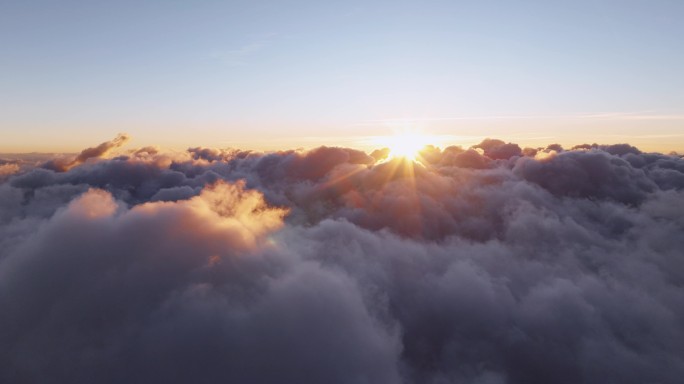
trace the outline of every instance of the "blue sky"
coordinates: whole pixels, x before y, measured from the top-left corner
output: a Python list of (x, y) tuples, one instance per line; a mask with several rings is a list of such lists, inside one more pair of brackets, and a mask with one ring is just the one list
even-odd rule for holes
[(363, 137), (388, 134), (398, 126), (409, 126), (452, 138), (456, 145), (488, 135), (531, 145), (556, 141), (566, 144), (628, 141), (652, 150), (684, 150), (684, 1), (358, 1), (336, 2), (290, 1), (24, 1), (0, 2), (0, 128), (4, 136), (0, 151), (47, 150), (73, 150), (124, 131), (133, 135), (136, 145), (158, 144), (178, 148), (194, 145), (263, 148), (327, 145), (362, 145)]

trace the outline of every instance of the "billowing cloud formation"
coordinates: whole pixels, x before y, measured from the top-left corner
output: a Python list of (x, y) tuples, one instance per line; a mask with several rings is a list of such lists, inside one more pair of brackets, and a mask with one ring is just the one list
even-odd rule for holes
[(66, 171), (85, 162), (89, 159), (102, 157), (108, 154), (112, 150), (120, 147), (130, 140), (130, 138), (127, 134), (123, 133), (118, 135), (115, 139), (99, 144), (98, 146), (85, 149), (79, 153), (75, 158), (58, 158), (47, 162), (43, 167), (57, 171)]
[(419, 164), (400, 159), (384, 160), (387, 150), (368, 154), (352, 149), (323, 147), (307, 152), (263, 153), (193, 148), (185, 155), (168, 155), (150, 147), (108, 160), (95, 157), (58, 171), (42, 167), (12, 172), (0, 186), (0, 382), (79, 382), (412, 383), (679, 383), (684, 371), (684, 158), (644, 153), (628, 145), (584, 145), (568, 151), (557, 145), (535, 150), (488, 139), (473, 149), (426, 147)]
[(6, 162), (0, 159), (0, 180), (4, 179), (8, 176), (18, 172), (20, 170), (20, 166), (16, 162), (12, 162), (8, 161)]

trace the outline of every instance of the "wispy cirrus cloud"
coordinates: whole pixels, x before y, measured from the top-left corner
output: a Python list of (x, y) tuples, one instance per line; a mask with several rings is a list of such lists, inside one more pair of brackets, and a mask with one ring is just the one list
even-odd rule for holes
[(218, 61), (224, 65), (235, 67), (245, 66), (249, 64), (251, 59), (271, 44), (276, 34), (266, 34), (253, 39), (252, 41), (232, 49), (224, 50), (217, 50), (209, 54), (211, 58)]
[(375, 119), (366, 120), (352, 124), (354, 125), (366, 125), (389, 124), (432, 122), (449, 121), (506, 120), (526, 120), (581, 119), (614, 120), (684, 120), (684, 114), (665, 114), (642, 112), (608, 112), (604, 113), (591, 113), (535, 115), (472, 115), (422, 118), (422, 117), (397, 118)]

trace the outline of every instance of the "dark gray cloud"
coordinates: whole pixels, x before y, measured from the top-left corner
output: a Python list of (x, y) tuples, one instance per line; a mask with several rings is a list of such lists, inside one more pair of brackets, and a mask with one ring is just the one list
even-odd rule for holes
[(651, 192), (658, 188), (653, 179), (648, 177), (644, 169), (635, 168), (627, 161), (603, 151), (590, 151), (588, 152), (562, 152), (545, 161), (540, 161), (530, 158), (522, 158), (514, 165), (513, 172), (524, 179), (537, 184), (557, 195), (573, 197), (604, 200), (611, 199), (627, 204), (635, 204), (641, 202)]
[(514, 156), (521, 156), (522, 152), (521, 148), (517, 144), (511, 143), (506, 143), (501, 140), (495, 139), (485, 139), (479, 144), (473, 147), (475, 148), (479, 148), (483, 150), (486, 156), (492, 159), (508, 159)]
[(426, 147), (419, 163), (387, 158), (386, 149), (369, 155), (352, 149), (323, 147), (307, 152), (289, 151), (266, 153), (191, 147), (186, 154), (170, 155), (149, 146), (112, 159), (99, 158), (106, 146), (85, 150), (84, 160), (55, 172), (54, 167), (21, 168), (5, 176), (0, 192), (0, 382), (19, 383), (141, 382), (348, 383), (678, 383), (684, 375), (684, 162), (679, 156), (642, 152), (628, 144), (579, 146), (569, 150), (556, 146), (537, 151), (489, 138), (472, 149)]

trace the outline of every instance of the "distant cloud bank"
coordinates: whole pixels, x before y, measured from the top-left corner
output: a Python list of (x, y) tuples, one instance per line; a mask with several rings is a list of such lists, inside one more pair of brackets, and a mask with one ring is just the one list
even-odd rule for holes
[(305, 152), (287, 151), (268, 153), (193, 147), (179, 156), (149, 146), (107, 159), (108, 154), (129, 139), (123, 135), (65, 160), (60, 158), (30, 166), (15, 159), (0, 160), (0, 382), (7, 383), (483, 383), (679, 383), (684, 375), (684, 159), (677, 155), (645, 153), (627, 144), (531, 148), (490, 138), (471, 148), (424, 148), (418, 163), (387, 158), (387, 149), (368, 154), (354, 149), (323, 147)]

